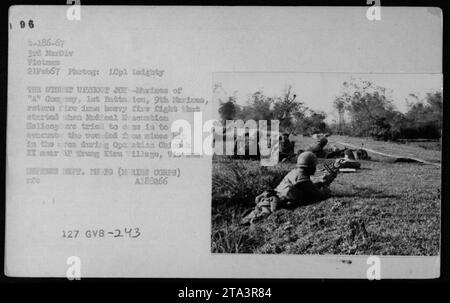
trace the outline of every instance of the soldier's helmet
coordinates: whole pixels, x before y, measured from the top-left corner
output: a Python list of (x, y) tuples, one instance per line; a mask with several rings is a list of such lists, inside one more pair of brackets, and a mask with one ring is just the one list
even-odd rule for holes
[(309, 168), (315, 168), (318, 162), (316, 155), (314, 153), (307, 151), (300, 154), (297, 159), (297, 165), (298, 167)]
[(318, 140), (318, 144), (322, 147), (324, 147), (328, 142), (327, 138), (326, 137), (322, 137)]

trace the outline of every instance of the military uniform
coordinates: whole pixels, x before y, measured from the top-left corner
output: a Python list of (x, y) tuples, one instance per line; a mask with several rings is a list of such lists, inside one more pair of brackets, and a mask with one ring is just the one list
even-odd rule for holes
[(275, 189), (276, 194), (280, 199), (280, 204), (287, 203), (285, 204), (301, 205), (321, 201), (327, 199), (330, 195), (329, 185), (337, 177), (337, 166), (334, 171), (330, 171), (315, 182), (311, 181), (311, 176), (315, 174), (317, 164), (318, 160), (314, 153), (308, 151), (300, 154), (297, 160), (297, 167), (289, 172), (282, 180)]
[(330, 183), (334, 180), (337, 174), (336, 171), (330, 172), (322, 177), (316, 182), (312, 182), (311, 176), (314, 175), (317, 163), (317, 157), (311, 152), (303, 152), (298, 156), (297, 163), (297, 167), (288, 173), (274, 190), (268, 190), (264, 192), (255, 199), (255, 208), (247, 215), (243, 219), (241, 223), (244, 224), (253, 223), (257, 220), (271, 214), (281, 207), (289, 207), (302, 205), (320, 201), (327, 199), (331, 194), (329, 187)]
[(334, 177), (336, 177), (329, 173), (322, 177), (320, 181), (312, 182), (310, 175), (304, 168), (297, 167), (287, 174), (275, 189), (280, 200), (296, 205), (308, 204), (309, 203), (321, 201), (327, 199), (331, 193), (328, 187)]

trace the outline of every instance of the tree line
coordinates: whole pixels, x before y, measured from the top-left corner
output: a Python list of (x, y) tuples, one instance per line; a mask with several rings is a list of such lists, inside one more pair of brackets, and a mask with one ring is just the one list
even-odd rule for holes
[(369, 137), (382, 140), (417, 139), (439, 139), (442, 134), (442, 122), (443, 106), (442, 91), (428, 92), (423, 98), (413, 93), (409, 95), (411, 101), (407, 102), (407, 111), (403, 113), (397, 110), (390, 95), (392, 91), (368, 81), (353, 79), (342, 84), (342, 92), (332, 100), (334, 109), (338, 118), (330, 123), (326, 122), (327, 115), (321, 111), (316, 111), (306, 107), (303, 101), (297, 99), (297, 95), (292, 92), (291, 85), (279, 96), (272, 97), (265, 95), (261, 90), (250, 95), (245, 105), (238, 104), (235, 96), (227, 96), (225, 100), (220, 100), (219, 113), (222, 120), (276, 120), (280, 120), (280, 131), (284, 132), (308, 135), (316, 133), (334, 133), (343, 135)]
[(346, 135), (372, 137), (379, 140), (420, 139), (437, 139), (441, 137), (442, 133), (442, 122), (443, 106), (442, 91), (427, 92), (425, 96), (421, 98), (417, 95), (412, 93), (408, 96), (413, 100), (407, 103), (407, 110), (404, 114), (396, 109), (390, 96), (390, 92), (385, 88), (374, 84), (369, 81), (354, 80), (343, 83), (343, 92), (334, 99), (334, 107), (338, 114), (338, 119), (330, 127), (333, 132)]
[(265, 95), (262, 91), (258, 91), (250, 95), (245, 105), (238, 104), (235, 96), (228, 96), (226, 100), (220, 100), (219, 112), (220, 116), (223, 121), (230, 120), (241, 120), (246, 121), (251, 119), (256, 121), (263, 120), (277, 120), (280, 122), (279, 127), (281, 132), (285, 132), (299, 134), (309, 134), (329, 132), (330, 128), (325, 121), (326, 117), (325, 113), (321, 111), (316, 111), (306, 107), (302, 101), (298, 100), (296, 94), (292, 94), (292, 88), (290, 85), (281, 96), (270, 97)]

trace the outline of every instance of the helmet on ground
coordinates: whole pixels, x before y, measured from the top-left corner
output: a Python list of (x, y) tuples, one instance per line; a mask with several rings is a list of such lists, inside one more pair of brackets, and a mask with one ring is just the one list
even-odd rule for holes
[(314, 153), (307, 151), (300, 154), (297, 159), (297, 166), (299, 167), (310, 168), (314, 167), (315, 168), (318, 162), (316, 155)]

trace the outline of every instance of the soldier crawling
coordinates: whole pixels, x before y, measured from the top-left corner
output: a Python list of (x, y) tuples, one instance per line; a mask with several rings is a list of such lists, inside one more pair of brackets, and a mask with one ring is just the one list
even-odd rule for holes
[(337, 161), (334, 166), (330, 171), (314, 183), (310, 178), (315, 174), (318, 161), (316, 155), (312, 152), (307, 151), (300, 154), (297, 159), (297, 166), (286, 175), (275, 189), (265, 191), (255, 199), (256, 206), (252, 212), (245, 216), (242, 220), (241, 224), (251, 224), (256, 220), (270, 214), (280, 208), (291, 208), (324, 200), (331, 196), (331, 192), (329, 186), (337, 176), (337, 172), (341, 161)]

